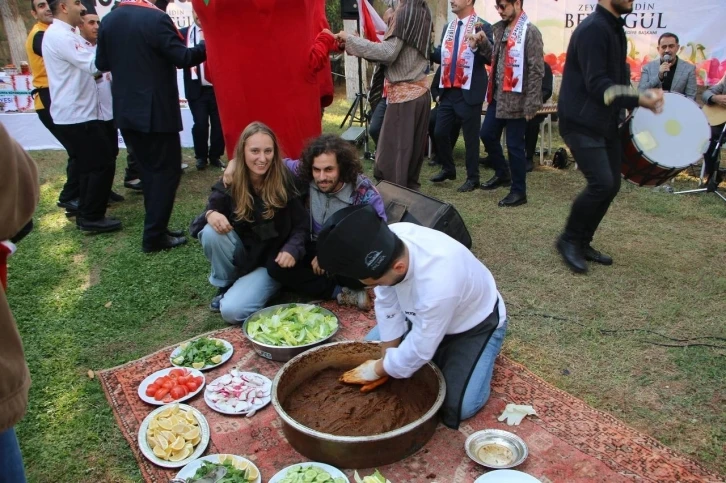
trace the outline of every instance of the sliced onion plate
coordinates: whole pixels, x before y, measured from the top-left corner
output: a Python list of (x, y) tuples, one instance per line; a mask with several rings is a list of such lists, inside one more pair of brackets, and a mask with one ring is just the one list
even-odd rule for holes
[(249, 372), (244, 372), (233, 369), (228, 373), (207, 384), (204, 394), (204, 400), (210, 408), (218, 412), (229, 415), (245, 415), (249, 418), (272, 400), (270, 396), (272, 384), (270, 379), (260, 374)]

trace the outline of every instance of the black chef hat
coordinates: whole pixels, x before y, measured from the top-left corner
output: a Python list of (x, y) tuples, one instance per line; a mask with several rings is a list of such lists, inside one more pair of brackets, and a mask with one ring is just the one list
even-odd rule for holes
[(95, 0), (81, 0), (81, 2), (85, 10), (85, 14), (90, 15), (97, 15), (95, 4)]
[(376, 279), (381, 277), (390, 266), (395, 252), (397, 238), (371, 205), (356, 205), (338, 211), (324, 224), (318, 236), (317, 246), (318, 250), (318, 261), (321, 268), (327, 272), (360, 280), (370, 278)]

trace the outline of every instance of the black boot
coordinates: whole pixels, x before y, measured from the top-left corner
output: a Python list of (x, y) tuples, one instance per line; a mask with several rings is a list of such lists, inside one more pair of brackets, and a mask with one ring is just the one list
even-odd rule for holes
[(613, 261), (612, 257), (608, 255), (598, 251), (591, 247), (589, 243), (583, 247), (583, 253), (585, 260), (590, 261), (607, 266), (612, 265)]
[(556, 243), (556, 247), (563, 260), (570, 268), (574, 273), (586, 273), (588, 269), (580, 244), (570, 242), (566, 240), (561, 236)]

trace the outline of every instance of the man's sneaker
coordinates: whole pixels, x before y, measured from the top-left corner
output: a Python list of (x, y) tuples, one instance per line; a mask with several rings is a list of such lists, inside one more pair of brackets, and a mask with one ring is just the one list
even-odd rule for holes
[(218, 288), (217, 292), (210, 304), (209, 307), (212, 312), (220, 312), (220, 304), (222, 299), (230, 287), (230, 286), (226, 287)]
[(371, 307), (371, 301), (367, 291), (365, 289), (355, 290), (343, 287), (341, 292), (337, 296), (337, 301), (339, 305), (357, 306), (360, 310), (369, 310)]

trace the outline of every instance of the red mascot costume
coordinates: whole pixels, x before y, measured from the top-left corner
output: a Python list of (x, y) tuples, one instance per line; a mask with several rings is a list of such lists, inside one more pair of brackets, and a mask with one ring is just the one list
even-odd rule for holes
[(233, 159), (235, 146), (242, 131), (251, 121), (262, 121), (274, 130), (287, 157), (299, 158), (305, 141), (321, 134), (321, 109), (332, 102), (333, 89), (328, 52), (337, 49), (334, 37), (321, 31), (328, 28), (324, 0), (193, 0), (193, 6), (201, 22), (207, 48), (208, 62), (213, 79), (229, 159)]

